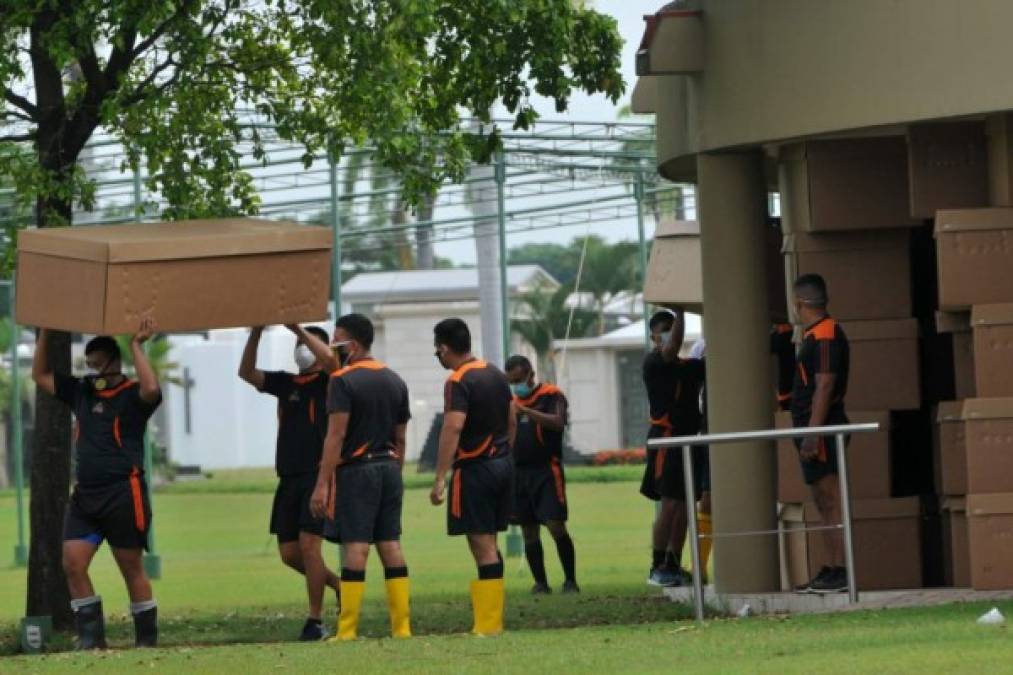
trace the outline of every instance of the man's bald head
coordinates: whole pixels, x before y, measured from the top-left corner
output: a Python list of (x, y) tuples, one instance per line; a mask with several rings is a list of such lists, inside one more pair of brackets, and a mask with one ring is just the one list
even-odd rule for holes
[(826, 283), (822, 276), (815, 274), (807, 274), (801, 276), (794, 282), (793, 287), (795, 298), (798, 302), (813, 310), (825, 310), (829, 302)]

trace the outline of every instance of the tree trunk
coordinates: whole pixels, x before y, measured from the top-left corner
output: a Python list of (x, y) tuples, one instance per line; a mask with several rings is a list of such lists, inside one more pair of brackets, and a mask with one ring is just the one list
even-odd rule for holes
[[(432, 241), (434, 230), (431, 224), (417, 226), (416, 230), (417, 264), (417, 269), (433, 269), (435, 265), (434, 245)], [(418, 211), (418, 222), (431, 223), (434, 214), (435, 204), (435, 195), (430, 195), (425, 198)]]

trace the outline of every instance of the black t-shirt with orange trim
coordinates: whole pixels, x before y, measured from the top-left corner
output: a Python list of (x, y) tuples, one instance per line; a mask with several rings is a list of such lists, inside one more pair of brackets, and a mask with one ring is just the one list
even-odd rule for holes
[(786, 411), (791, 409), (792, 392), (794, 383), (796, 357), (795, 346), (793, 342), (793, 328), (791, 324), (782, 323), (772, 326), (770, 338), (770, 353), (776, 357), (777, 363), (777, 396), (779, 410)]
[[(545, 428), (525, 414), (519, 414), (517, 421), (517, 429), (513, 450), (516, 466), (530, 466), (548, 464), (562, 459), (564, 432)], [(568, 413), (568, 403), (563, 391), (553, 384), (540, 383), (527, 398), (521, 399), (514, 397), (517, 404), (545, 414), (562, 414), (565, 426)]]
[(152, 404), (141, 399), (139, 385), (136, 381), (126, 380), (117, 386), (101, 390), (96, 389), (92, 380), (56, 373), (54, 377), (56, 397), (71, 408), (75, 418), (76, 481), (83, 486), (101, 486), (127, 479), (144, 471), (144, 436), (148, 420), (161, 403), (161, 397)]
[(847, 420), (844, 409), (844, 399), (847, 391), (849, 371), (849, 345), (843, 329), (828, 315), (806, 329), (797, 357), (791, 403), (792, 416), (796, 426), (807, 426), (810, 420), (813, 398), (816, 388), (816, 376), (820, 374), (834, 374), (836, 378), (826, 422), (832, 424), (843, 423)]
[(407, 386), (400, 377), (382, 363), (373, 359), (363, 359), (334, 372), (331, 377), (328, 393), (327, 409), (329, 413), (349, 413), (349, 419), (341, 453), (342, 463), (392, 460), (399, 458), (395, 440), (395, 428), (400, 425), (407, 424), (410, 418), (410, 406)]
[(456, 412), (466, 413), (466, 417), (455, 456), (454, 467), (469, 463), (509, 455), (509, 418), (513, 396), (506, 377), (498, 368), (483, 361), (475, 359), (464, 364), (452, 373), (445, 385), (445, 413)]
[(705, 379), (705, 362), (700, 359), (678, 359), (667, 363), (659, 351), (655, 350), (646, 355), (643, 365), (643, 380), (647, 391), (650, 414), (650, 426), (648, 438), (666, 437), (676, 435), (689, 435), (699, 433), (702, 426), (702, 414), (700, 408), (700, 395)]
[(318, 469), (322, 454), (323, 443), (327, 427), (326, 405), (328, 374), (324, 372), (317, 372), (301, 375), (280, 371), (264, 372), (263, 392), (275, 396), (278, 400), (278, 413), (279, 421), (276, 448), (276, 474), (283, 477), (315, 473)]

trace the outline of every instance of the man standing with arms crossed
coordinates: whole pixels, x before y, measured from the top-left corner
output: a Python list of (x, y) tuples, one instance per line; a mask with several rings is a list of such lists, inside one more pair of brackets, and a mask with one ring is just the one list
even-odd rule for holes
[(323, 455), (311, 500), (312, 511), (317, 517), (337, 516), (338, 533), (345, 552), (344, 566), (341, 572), (341, 604), (336, 641), (356, 640), (365, 580), (365, 571), (370, 546), (375, 545), (384, 568), (392, 637), (410, 638), (409, 582), (407, 566), (400, 545), (403, 494), (402, 467), (405, 454), (407, 424), (410, 417), (408, 391), (403, 379), (370, 355), (375, 329), (368, 318), (360, 314), (348, 314), (337, 319), (334, 337), (342, 367), (331, 375), (328, 393), (328, 426)]
[(445, 413), (440, 438), (435, 480), (431, 493), (431, 502), (438, 506), (445, 500), (445, 475), (453, 467), (448, 506), (448, 535), (465, 535), (478, 570), (478, 580), (472, 582), (471, 589), (474, 623), (472, 633), (479, 635), (495, 635), (502, 632), (504, 600), (503, 561), (498, 549), (497, 534), (507, 529), (512, 499), (513, 461), (509, 454), (515, 430), (511, 391), (505, 375), (495, 367), (474, 357), (471, 352), (471, 335), (466, 323), (457, 317), (439, 322), (434, 329), (435, 356), (443, 367), (453, 372), (445, 384)]
[(337, 367), (337, 361), (330, 349), (326, 332), (319, 328), (289, 325), (297, 340), (293, 358), (299, 373), (279, 371), (265, 372), (256, 368), (257, 353), (263, 329), (259, 326), (252, 329), (241, 359), (239, 377), (260, 391), (278, 398), (278, 428), (276, 458), (276, 471), (279, 477), (271, 514), (270, 531), (277, 536), (280, 557), (285, 564), (305, 576), (309, 607), (308, 616), (299, 639), (303, 641), (318, 641), (327, 636), (322, 621), (323, 596), (326, 586), (338, 591), (338, 578), (325, 564), (321, 549), (325, 522), (310, 512), (310, 497), (315, 484), (327, 427), (326, 398), (329, 373)]
[[(845, 333), (827, 312), (829, 298), (824, 278), (815, 274), (799, 276), (793, 286), (796, 311), (805, 331), (798, 355), (791, 404), (793, 423), (796, 428), (849, 424), (844, 405), (849, 369), (849, 345)], [(841, 500), (835, 439), (831, 437), (807, 437), (796, 441), (805, 482), (810, 486), (824, 526), (839, 526), (841, 522)], [(842, 535), (840, 529), (825, 529), (823, 534), (829, 562), (809, 583), (797, 589), (802, 592), (819, 593), (841, 592), (848, 589)]]
[(75, 418), (76, 483), (67, 508), (64, 530), (63, 565), (68, 582), (80, 649), (106, 648), (105, 627), (101, 597), (96, 595), (88, 570), (101, 541), (107, 540), (127, 587), (135, 629), (135, 646), (155, 647), (158, 639), (157, 606), (142, 562), (152, 516), (144, 473), (144, 438), (147, 422), (163, 399), (157, 378), (142, 347), (155, 331), (154, 320), (145, 318), (129, 346), (139, 381), (128, 380), (122, 372), (121, 350), (113, 337), (101, 336), (90, 340), (84, 350), (89, 373), (84, 379), (52, 371), (48, 362), (48, 331), (41, 328), (33, 361), (32, 376), (37, 386), (70, 407)]

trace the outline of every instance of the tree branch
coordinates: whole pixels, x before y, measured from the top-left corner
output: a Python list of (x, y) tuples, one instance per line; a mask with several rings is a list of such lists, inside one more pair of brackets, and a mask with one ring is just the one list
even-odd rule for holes
[(38, 121), (39, 112), (38, 108), (25, 98), (17, 94), (10, 90), (5, 88), (4, 93), (4, 97), (7, 102), (21, 109), (26, 114), (31, 121)]
[[(132, 60), (136, 59), (140, 56), (160, 39), (174, 22), (187, 14), (196, 4), (195, 0), (190, 0), (181, 3), (176, 12), (157, 27), (148, 37), (143, 40), (133, 49)], [(228, 12), (228, 2), (226, 8), (223, 14)]]
[(177, 82), (182, 71), (178, 68), (179, 64), (173, 60), (170, 54), (163, 63), (158, 64), (146, 78), (136, 86), (132, 92), (121, 101), (124, 106), (134, 105), (142, 100), (151, 93), (148, 89), (155, 83), (157, 76), (166, 70), (169, 66), (177, 66), (177, 70), (173, 74), (170, 79), (154, 88), (154, 93), (161, 93)]
[(33, 141), (37, 139), (37, 134), (36, 130), (31, 132), (27, 132), (23, 134), (19, 134), (0, 136), (0, 143), (7, 142), (20, 142)]
[(23, 113), (12, 110), (3, 110), (1, 114), (3, 119), (12, 118), (17, 119), (28, 122), (34, 122), (35, 120), (31, 117)]

